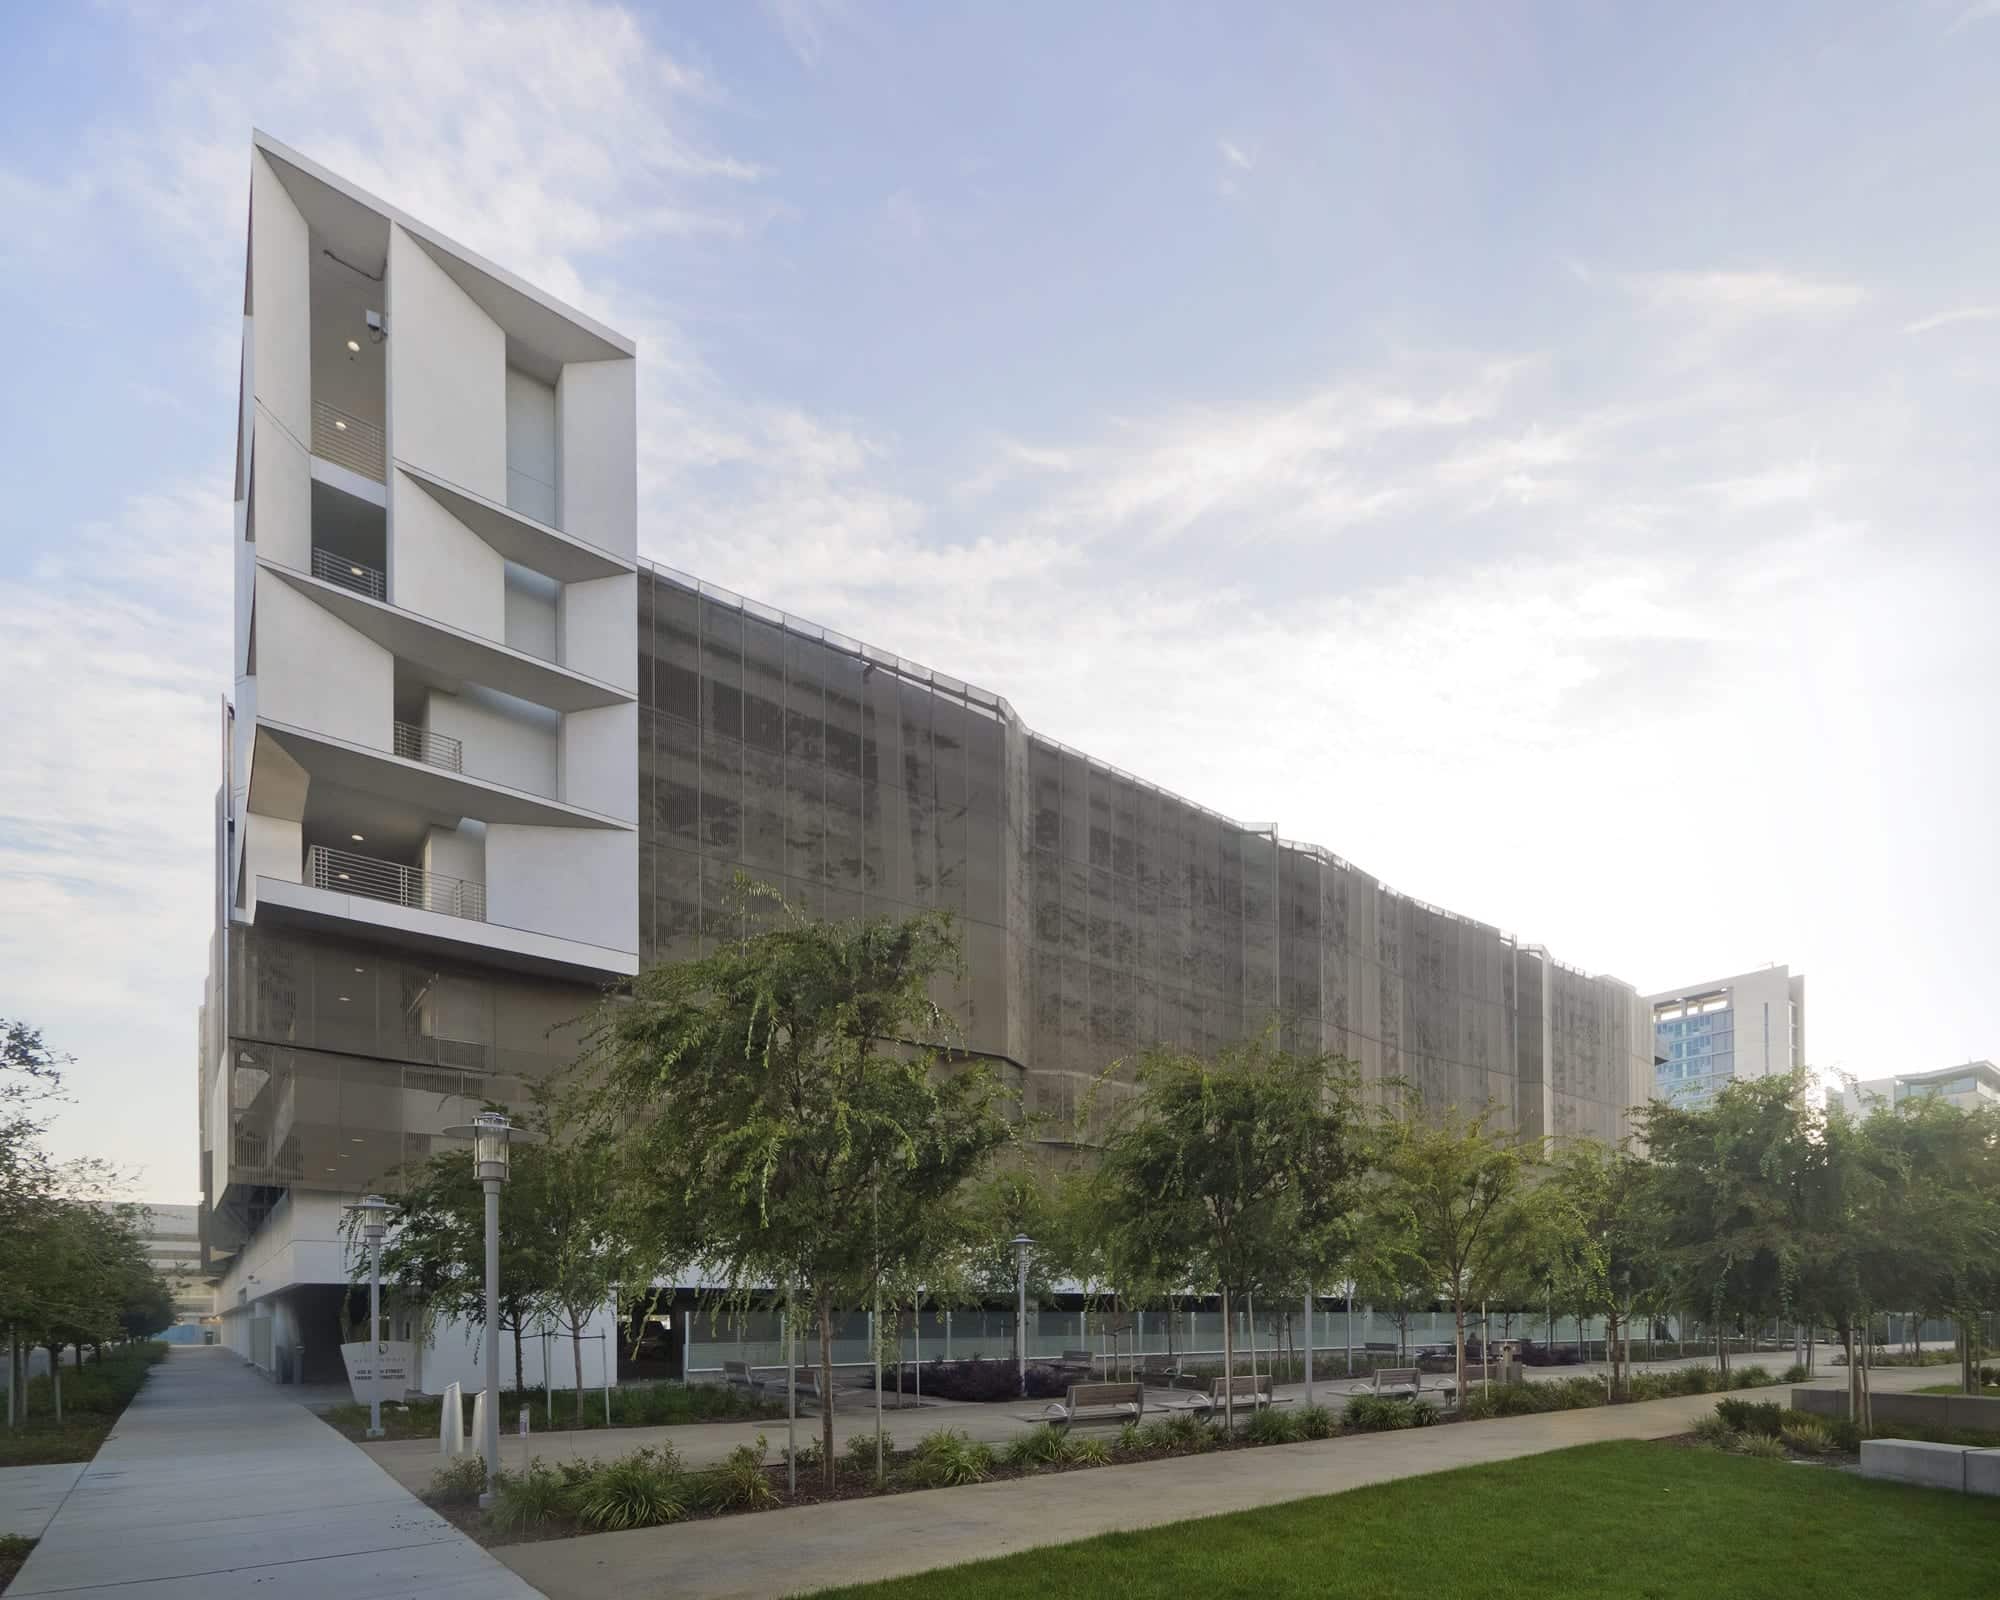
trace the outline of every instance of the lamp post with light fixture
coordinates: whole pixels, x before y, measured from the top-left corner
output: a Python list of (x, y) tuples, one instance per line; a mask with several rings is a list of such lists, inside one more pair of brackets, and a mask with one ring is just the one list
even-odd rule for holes
[[(369, 1194), (350, 1208), (359, 1216), (361, 1235), (370, 1252), (370, 1342), (374, 1347), (378, 1365), (382, 1352), (380, 1329), (380, 1252), (386, 1229), (386, 1216), (391, 1208), (389, 1202), (379, 1195)], [(368, 1438), (382, 1438), (378, 1372), (378, 1386), (375, 1397), (371, 1398)]]
[(1015, 1251), (1017, 1268), (1017, 1365), (1020, 1397), (1027, 1398), (1027, 1353), (1026, 1349), (1027, 1327), (1026, 1309), (1028, 1264), (1028, 1253), (1035, 1241), (1023, 1233), (1015, 1236), (1010, 1242)]
[(483, 1111), (474, 1115), (471, 1123), (444, 1130), (448, 1135), (472, 1138), (475, 1170), (484, 1190), (484, 1298), (484, 1423), (482, 1447), (488, 1487), (479, 1500), (484, 1507), (492, 1503), (492, 1484), (500, 1469), (498, 1400), (499, 1354), (499, 1214), (501, 1190), (509, 1175), (509, 1140), (515, 1126), (503, 1112)]

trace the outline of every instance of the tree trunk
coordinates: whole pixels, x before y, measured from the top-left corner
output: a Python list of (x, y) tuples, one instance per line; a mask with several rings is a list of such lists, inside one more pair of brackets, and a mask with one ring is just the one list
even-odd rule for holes
[(580, 1319), (572, 1313), (570, 1321), (570, 1330), (572, 1334), (574, 1372), (575, 1376), (575, 1426), (582, 1427), (583, 1385), (581, 1354), (581, 1328)]
[(53, 1411), (55, 1421), (59, 1427), (62, 1422), (61, 1370), (60, 1357), (60, 1346), (52, 1343), (50, 1347)]
[(81, 1371), (84, 1364), (84, 1351), (82, 1342), (78, 1342), (74, 1347), (74, 1365), (76, 1370)]
[(1455, 1294), (1454, 1301), (1454, 1326), (1455, 1372), (1457, 1403), (1462, 1409), (1466, 1399), (1465, 1320), (1463, 1302)]
[(523, 1352), (523, 1337), (522, 1318), (517, 1317), (512, 1324), (512, 1336), (516, 1382), (515, 1390), (517, 1395), (523, 1394), (525, 1390)]
[(1234, 1350), (1231, 1294), (1226, 1283), (1222, 1288), (1223, 1357), (1225, 1430), (1233, 1436), (1233, 1356)]
[(829, 1492), (835, 1488), (836, 1460), (834, 1450), (834, 1426), (831, 1352), (833, 1341), (832, 1309), (828, 1298), (822, 1293), (816, 1303), (820, 1341), (820, 1403), (822, 1416), (823, 1484)]

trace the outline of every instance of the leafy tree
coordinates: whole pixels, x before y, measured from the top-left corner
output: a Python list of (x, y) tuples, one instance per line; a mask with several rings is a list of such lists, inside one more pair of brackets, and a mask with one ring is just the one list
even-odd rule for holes
[[(398, 1173), (381, 1256), (382, 1283), (420, 1313), (427, 1333), (443, 1321), (458, 1321), (484, 1328), (484, 1194), (469, 1148), (443, 1150)], [(524, 1142), (511, 1151), (510, 1181), (501, 1187), (499, 1229), (500, 1265), (498, 1308), (500, 1330), (512, 1337), (516, 1391), (525, 1389), (523, 1343), (527, 1326), (544, 1312), (554, 1272), (548, 1231), (541, 1223), (541, 1147)], [(342, 1227), (350, 1243), (357, 1284), (367, 1283), (370, 1262), (358, 1239), (358, 1218), (351, 1212)]]
[(1583, 1314), (1604, 1318), (1613, 1395), (1625, 1393), (1631, 1321), (1653, 1303), (1659, 1280), (1654, 1252), (1653, 1199), (1648, 1164), (1627, 1145), (1611, 1148), (1592, 1140), (1576, 1140), (1558, 1152), (1545, 1179), (1531, 1194), (1525, 1209), (1538, 1242), (1526, 1254), (1553, 1259), (1553, 1273), (1569, 1302)]
[(1803, 1074), (1733, 1082), (1705, 1106), (1683, 1107), (1656, 1100), (1641, 1114), (1651, 1173), (1651, 1209), (1658, 1225), (1655, 1243), (1676, 1303), (1697, 1307), (1716, 1330), (1718, 1368), (1728, 1371), (1727, 1326), (1792, 1312), (1806, 1261), (1809, 1192), (1824, 1161), (1822, 1118)]
[(1521, 1204), (1523, 1176), (1529, 1160), (1518, 1143), (1489, 1129), (1490, 1112), (1467, 1120), (1454, 1110), (1438, 1120), (1427, 1120), (1420, 1105), (1411, 1103), (1403, 1116), (1390, 1115), (1381, 1124), (1376, 1158), (1380, 1169), (1369, 1197), (1378, 1249), (1402, 1258), (1405, 1272), (1428, 1284), (1437, 1298), (1449, 1301), (1453, 1309), (1456, 1380), (1464, 1393), (1466, 1308), (1490, 1297), (1504, 1282), (1527, 1220)]
[[(1226, 1048), (1211, 1059), (1159, 1047), (1139, 1059), (1135, 1093), (1110, 1125), (1096, 1179), (1104, 1202), (1099, 1214), (1113, 1257), (1138, 1280), (1216, 1290), (1222, 1299), (1225, 1374), (1234, 1377), (1233, 1311), (1239, 1297), (1287, 1289), (1297, 1278), (1302, 1242), (1322, 1236), (1351, 1211), (1355, 1183), (1362, 1161), (1357, 1092), (1351, 1064), (1329, 1056), (1303, 1056), (1277, 1050), (1267, 1036)], [(1233, 1426), (1233, 1385), (1225, 1388), (1225, 1418)]]
[[(821, 1386), (830, 1393), (835, 1314), (867, 1304), (880, 1280), (923, 1278), (965, 1184), (1011, 1136), (997, 1084), (981, 1065), (945, 1059), (948, 1020), (932, 994), (958, 967), (957, 946), (947, 918), (934, 914), (836, 924), (806, 918), (774, 894), (740, 882), (743, 930), (697, 960), (654, 966), (635, 978), (630, 996), (606, 1003), (593, 1027), (570, 1109), (578, 1124), (602, 1136), (617, 1159), (652, 1176), (648, 1221), (656, 1250), (696, 1249), (739, 1300), (784, 1285), (818, 1326)], [(835, 1465), (832, 1410), (823, 1407), (822, 1445), (829, 1485)]]

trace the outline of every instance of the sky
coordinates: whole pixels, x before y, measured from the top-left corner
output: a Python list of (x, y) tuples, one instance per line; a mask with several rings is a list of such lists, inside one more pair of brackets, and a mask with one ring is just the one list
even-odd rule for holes
[(1332, 849), (1403, 891), (1479, 918), (1648, 992), (1782, 962), (1807, 975), (1807, 1056), (1820, 1071), (1871, 1077), (2000, 1054), (1995, 601), (2000, 594), (2000, 0), (1208, 6), (799, 0), (648, 7), (522, 0), (90, 4), (0, 6), (0, 471), (0, 1003), (76, 1058), (54, 1146), (121, 1162), (147, 1199), (197, 1198), (195, 1015), (206, 967), (221, 704), (229, 691), (230, 484), (251, 128), (264, 130), (638, 341), (642, 554), (1002, 693), (1033, 728), (1226, 813)]

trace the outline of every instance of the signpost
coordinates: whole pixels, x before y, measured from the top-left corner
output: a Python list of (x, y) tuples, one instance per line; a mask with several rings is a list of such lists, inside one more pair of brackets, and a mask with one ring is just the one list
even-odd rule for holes
[(411, 1341), (361, 1341), (341, 1345), (341, 1351), (354, 1399), (357, 1403), (373, 1405), (402, 1402), (411, 1385), (415, 1348)]

